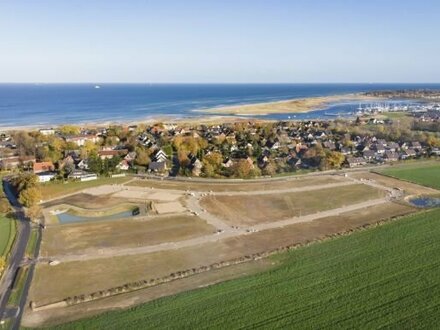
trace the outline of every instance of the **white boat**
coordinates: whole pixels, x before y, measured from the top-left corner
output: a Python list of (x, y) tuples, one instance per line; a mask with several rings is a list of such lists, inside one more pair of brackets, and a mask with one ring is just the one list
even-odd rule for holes
[(99, 85), (95, 85), (94, 88), (96, 89), (100, 89), (101, 87)]

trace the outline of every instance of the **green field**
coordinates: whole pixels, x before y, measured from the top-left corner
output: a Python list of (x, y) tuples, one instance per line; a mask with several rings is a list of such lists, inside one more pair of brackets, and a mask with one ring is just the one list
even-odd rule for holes
[(435, 164), (425, 165), (412, 164), (409, 166), (395, 168), (391, 168), (381, 171), (381, 173), (400, 179), (406, 180), (415, 183), (437, 189), (440, 189), (440, 163)]
[(379, 328), (409, 329), (414, 328), (436, 328), (440, 322), (440, 241), (440, 209), (435, 209), (371, 229), (357, 232), (351, 235), (311, 245), (307, 247), (275, 256), (282, 264), (273, 270), (181, 294), (160, 299), (125, 311), (111, 312), (92, 318), (67, 324), (56, 329), (147, 329), (254, 328), (340, 329)]
[(12, 219), (7, 218), (2, 215), (0, 215), (0, 256), (7, 254), (12, 244), (16, 231), (15, 221)]

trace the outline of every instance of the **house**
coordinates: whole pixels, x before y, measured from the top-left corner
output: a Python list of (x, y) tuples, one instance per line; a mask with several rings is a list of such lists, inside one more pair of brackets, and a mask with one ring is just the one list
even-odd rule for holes
[(52, 135), (53, 135), (55, 134), (55, 130), (52, 128), (48, 128), (44, 129), (41, 129), (39, 130), (40, 134), (47, 136)]
[(121, 157), (127, 154), (129, 150), (125, 149), (119, 149), (117, 150), (102, 150), (98, 152), (98, 154), (101, 159), (101, 160), (110, 159), (115, 158), (113, 157), (121, 156)]
[(324, 147), (331, 150), (336, 150), (336, 146), (334, 142), (330, 141), (325, 141), (323, 144)]
[(348, 157), (346, 161), (350, 168), (359, 166), (364, 165), (366, 164), (366, 160), (364, 158), (358, 157)]
[(390, 150), (394, 151), (398, 151), (399, 147), (398, 143), (394, 142), (390, 142), (387, 144), (387, 148)]
[(153, 156), (152, 159), (154, 162), (165, 162), (169, 159), (168, 158), (164, 151), (160, 149), (156, 151)]
[(125, 171), (129, 170), (130, 166), (127, 160), (126, 161), (125, 159), (121, 161), (116, 167), (116, 168), (120, 170)]
[(191, 160), (191, 167), (192, 175), (195, 176), (200, 176), (202, 168), (203, 168), (203, 164), (202, 163), (198, 158), (194, 157)]
[(159, 161), (161, 162), (156, 161), (151, 161), (148, 167), (148, 170), (154, 172), (163, 172), (167, 170), (167, 165), (165, 161)]
[(15, 169), (21, 166), (26, 166), (24, 167), (31, 166), (34, 162), (35, 164), (36, 160), (35, 157), (31, 156), (25, 156), (21, 157), (15, 156), (14, 157), (10, 157), (4, 158), (0, 160), (0, 169), (4, 170), (8, 170)]
[(437, 148), (435, 147), (431, 149), (431, 155), (435, 155), (440, 156), (440, 148)]
[(397, 161), (399, 159), (399, 155), (394, 151), (388, 150), (386, 151), (385, 151), (384, 155), (384, 159), (387, 161)]
[(376, 155), (377, 154), (373, 151), (371, 150), (367, 150), (363, 152), (363, 156), (365, 159), (370, 161), (374, 159)]
[(374, 147), (374, 149), (375, 149), (377, 153), (382, 154), (386, 151), (386, 149), (384, 145), (385, 144), (380, 143), (376, 143)]
[(340, 150), (340, 152), (344, 155), (348, 155), (352, 153), (352, 150), (349, 148), (345, 147), (341, 147)]
[(82, 159), (77, 165), (78, 168), (82, 170), (87, 170), (89, 169), (88, 160), (86, 159)]
[(33, 164), (33, 170), (34, 174), (42, 173), (45, 172), (49, 172), (54, 171), (55, 168), (53, 163), (51, 162), (36, 162), (34, 163)]
[(124, 158), (124, 160), (125, 160), (130, 163), (134, 161), (136, 158), (137, 154), (134, 150), (133, 152), (129, 152)]
[(421, 142), (414, 141), (416, 142), (411, 142), (411, 147), (416, 151), (420, 151), (422, 148), (421, 144), (419, 143)]
[(404, 150), (401, 155), (401, 159), (405, 160), (406, 159), (414, 157), (417, 155), (416, 151), (413, 149), (409, 148), (405, 150)]
[(225, 168), (231, 168), (229, 167), (233, 166), (234, 162), (230, 159), (226, 159), (223, 163), (222, 166)]
[(37, 174), (38, 179), (40, 183), (48, 182), (55, 178), (56, 177), (56, 173), (54, 172), (41, 172)]
[(90, 181), (95, 180), (98, 178), (96, 174), (79, 170), (75, 170), (69, 175), (69, 179), (72, 179), (82, 181), (82, 182), (86, 181)]
[(68, 136), (64, 137), (64, 138), (67, 143), (72, 143), (77, 145), (78, 146), (84, 146), (87, 141), (89, 141), (93, 143), (96, 143), (99, 139), (100, 138), (95, 135), (91, 134), (86, 134), (88, 135), (82, 135)]

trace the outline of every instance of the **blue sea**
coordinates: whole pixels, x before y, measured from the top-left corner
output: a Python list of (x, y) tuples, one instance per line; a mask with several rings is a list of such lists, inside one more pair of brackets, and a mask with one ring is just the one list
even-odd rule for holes
[[(203, 109), (234, 105), (276, 101), (289, 99), (387, 89), (392, 90), (412, 88), (440, 89), (440, 84), (100, 84), (98, 89), (95, 84), (0, 84), (0, 127), (33, 126), (49, 126), (58, 124), (75, 123), (126, 122), (161, 117), (179, 118), (204, 116), (205, 114), (192, 111)], [(304, 114), (296, 114), (295, 119), (322, 118), (331, 113), (343, 115), (354, 110), (359, 104), (332, 104), (326, 109), (320, 109)], [(266, 116), (259, 116), (259, 118), (278, 119), (287, 119), (290, 114), (273, 114)]]

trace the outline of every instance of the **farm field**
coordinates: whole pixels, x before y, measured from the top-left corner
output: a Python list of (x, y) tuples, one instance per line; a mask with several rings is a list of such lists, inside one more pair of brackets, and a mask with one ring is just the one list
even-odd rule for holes
[(340, 207), (373, 199), (381, 198), (385, 196), (384, 191), (365, 185), (359, 184), (351, 185), (332, 188), (322, 189), (311, 192), (279, 193), (275, 194), (230, 196), (208, 196), (202, 199), (201, 204), (207, 211), (219, 217), (226, 222), (233, 225), (250, 225), (315, 213), (321, 211)]
[(0, 256), (2, 256), (9, 252), (8, 251), (12, 243), (15, 236), (16, 231), (16, 227), (15, 220), (11, 219), (8, 218), (0, 214)]
[(391, 203), (386, 203), (371, 209), (364, 209), (337, 216), (325, 218), (306, 223), (297, 224), (281, 228), (262, 231), (255, 233), (184, 248), (151, 253), (83, 261), (67, 262), (54, 267), (43, 264), (38, 264), (32, 286), (29, 299), (40, 305), (61, 300), (69, 296), (103, 290), (132, 281), (161, 277), (177, 271), (211, 264), (225, 260), (229, 260), (243, 256), (275, 249), (281, 246), (303, 243), (372, 223), (376, 223), (379, 220), (413, 212), (413, 208)]
[(124, 311), (113, 312), (56, 327), (56, 329), (70, 329), (99, 328), (114, 329), (127, 328), (134, 329), (155, 328), (204, 328), (209, 324), (209, 328), (287, 328), (414, 328), (436, 328), (440, 321), (440, 276), (440, 244), (438, 240), (440, 233), (440, 209), (418, 214), (368, 230), (358, 232), (351, 235), (315, 244), (287, 253), (274, 256), (272, 260), (281, 260), (281, 265), (267, 272), (226, 282), (206, 288), (164, 298)]
[(69, 182), (65, 184), (61, 182), (53, 182), (45, 183), (40, 185), (41, 192), (44, 200), (47, 200), (59, 197), (68, 194), (77, 192), (84, 189), (89, 188), (95, 187), (107, 184), (123, 184), (127, 182), (132, 179), (129, 177), (122, 177), (118, 178), (99, 178), (98, 180), (82, 182)]
[(398, 168), (391, 168), (381, 171), (381, 173), (400, 179), (405, 180), (425, 186), (440, 190), (440, 161), (436, 164), (424, 165), (412, 164), (409, 166)]
[(228, 191), (242, 191), (265, 190), (274, 190), (305, 187), (315, 185), (319, 185), (340, 182), (340, 178), (333, 176), (315, 176), (317, 177), (297, 178), (288, 178), (284, 180), (276, 181), (254, 181), (254, 182), (246, 180), (227, 183), (223, 181), (216, 182), (212, 180), (208, 182), (201, 182), (175, 181), (165, 180), (161, 181), (155, 180), (142, 180), (138, 179), (128, 183), (127, 186), (134, 186), (161, 189), (189, 190), (223, 192)]
[(80, 223), (57, 226), (48, 226), (44, 232), (41, 248), (41, 256), (48, 256), (65, 255), (71, 253), (83, 253), (87, 254), (88, 251), (96, 251), (96, 249), (112, 247), (133, 247), (141, 245), (153, 245), (162, 243), (187, 239), (213, 233), (215, 229), (199, 218), (195, 216), (185, 215), (174, 216), (154, 217), (148, 220), (142, 220), (128, 219), (116, 221), (109, 221), (85, 223)]

